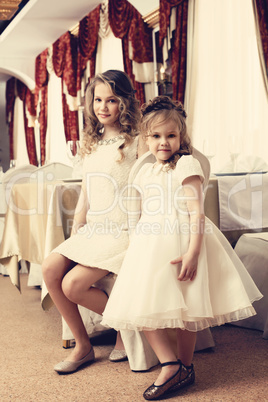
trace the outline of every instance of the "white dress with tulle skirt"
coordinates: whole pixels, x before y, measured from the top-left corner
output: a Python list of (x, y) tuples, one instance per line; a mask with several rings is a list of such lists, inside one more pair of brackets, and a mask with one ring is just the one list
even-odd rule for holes
[(121, 155), (118, 148), (125, 142), (123, 136), (119, 136), (109, 141), (100, 141), (95, 150), (89, 155), (85, 157), (83, 168), (84, 172), (83, 177), (83, 181), (86, 188), (89, 207), (87, 214), (87, 223), (79, 231), (57, 247), (53, 251), (61, 254), (73, 261), (82, 265), (104, 269), (117, 274), (119, 271), (129, 243), (129, 239), (127, 227), (127, 210), (124, 202), (127, 184), (130, 171), (136, 160), (138, 139), (137, 137), (132, 144), (124, 149), (125, 158), (119, 162)]
[(101, 324), (117, 329), (151, 330), (161, 328), (179, 328), (196, 331), (209, 327), (247, 318), (255, 314), (252, 302), (262, 297), (247, 271), (224, 236), (211, 221), (206, 218), (203, 241), (199, 258), (196, 278), (192, 281), (178, 281), (179, 264), (174, 265), (169, 262), (187, 252), (190, 237), (189, 229), (195, 231), (195, 227), (190, 227), (190, 222), (183, 193), (182, 182), (189, 176), (198, 175), (203, 181), (203, 173), (199, 162), (191, 156), (182, 156), (174, 170), (168, 170), (166, 165), (147, 164), (142, 167), (133, 183), (141, 195), (142, 203), (141, 217), (130, 238), (130, 244), (118, 277), (108, 301)]

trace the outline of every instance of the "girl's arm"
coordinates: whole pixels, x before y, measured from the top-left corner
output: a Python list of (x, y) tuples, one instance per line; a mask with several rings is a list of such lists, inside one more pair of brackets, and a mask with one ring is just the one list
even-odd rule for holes
[(71, 236), (77, 233), (78, 229), (84, 226), (86, 222), (86, 215), (89, 208), (89, 204), (88, 203), (86, 189), (84, 183), (85, 182), (82, 182), (82, 186), (80, 194), (77, 205), (76, 205), (73, 223), (71, 234)]
[(198, 259), (200, 252), (202, 243), (205, 219), (203, 203), (203, 195), (201, 181), (199, 176), (191, 176), (183, 181), (184, 196), (187, 198), (187, 207), (190, 217), (189, 227), (190, 233), (190, 238), (189, 247), (186, 253), (175, 260), (171, 261), (172, 264), (176, 264), (181, 263), (181, 270), (177, 280), (183, 281), (192, 280), (195, 278), (197, 271)]

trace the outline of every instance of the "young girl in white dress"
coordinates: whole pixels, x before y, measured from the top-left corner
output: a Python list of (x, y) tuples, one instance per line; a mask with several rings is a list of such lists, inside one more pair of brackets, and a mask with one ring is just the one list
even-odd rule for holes
[[(122, 189), (126, 186), (130, 170), (137, 158), (138, 147), (142, 148), (142, 141), (138, 144), (138, 130), (140, 119), (139, 104), (129, 77), (124, 72), (116, 70), (108, 70), (107, 72), (97, 75), (88, 86), (85, 97), (85, 126), (82, 151), (84, 156), (82, 188), (75, 214), (71, 237), (56, 248), (45, 260), (42, 267), (44, 280), (50, 295), (54, 303), (70, 328), (75, 338), (75, 347), (68, 358), (54, 367), (57, 372), (63, 373), (75, 371), (83, 364), (94, 360), (94, 352), (78, 309), (78, 304), (87, 308), (101, 315), (107, 302), (107, 294), (92, 285), (110, 273), (118, 274), (129, 242), (127, 227), (127, 213), (119, 206), (123, 197)], [(116, 350), (122, 350), (123, 346), (118, 336)], [(110, 356), (111, 361), (117, 357)]]
[[(104, 312), (102, 324), (118, 329), (135, 329), (144, 333), (161, 363), (162, 369), (154, 384), (145, 391), (143, 397), (148, 400), (154, 400), (176, 391), (194, 382), (195, 376), (192, 361), (196, 337), (196, 332), (205, 328), (249, 317), (256, 313), (251, 303), (262, 296), (239, 259), (223, 235), (204, 215), (202, 190), (203, 172), (199, 163), (191, 154), (192, 148), (186, 126), (186, 113), (181, 105), (164, 96), (159, 96), (142, 108), (142, 132), (146, 137), (149, 149), (156, 159), (155, 163), (145, 164), (137, 174), (132, 185), (141, 197), (141, 214), (139, 222), (132, 230), (129, 247), (118, 277)], [(174, 351), (166, 328), (176, 328), (178, 352)], [(131, 210), (130, 215), (136, 212)]]

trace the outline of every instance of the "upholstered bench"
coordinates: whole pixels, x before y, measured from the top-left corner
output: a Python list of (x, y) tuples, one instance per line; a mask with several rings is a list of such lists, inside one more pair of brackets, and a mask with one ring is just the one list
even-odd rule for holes
[(243, 234), (239, 239), (235, 247), (235, 251), (247, 269), (252, 278), (262, 294), (263, 294), (263, 298), (253, 304), (256, 311), (257, 315), (244, 320), (239, 321), (233, 325), (249, 328), (251, 328), (263, 331), (263, 338), (268, 340), (268, 235), (267, 231), (262, 233), (251, 233)]

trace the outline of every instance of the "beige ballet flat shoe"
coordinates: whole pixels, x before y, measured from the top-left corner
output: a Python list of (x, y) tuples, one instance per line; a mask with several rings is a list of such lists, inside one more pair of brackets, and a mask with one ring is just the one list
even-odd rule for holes
[(67, 361), (63, 361), (57, 364), (54, 368), (55, 371), (59, 373), (70, 373), (74, 372), (81, 366), (86, 363), (87, 363), (91, 362), (95, 360), (95, 357), (93, 347), (92, 347), (90, 351), (85, 357), (80, 360), (75, 362)]
[(122, 361), (127, 360), (127, 355), (125, 350), (121, 350), (113, 349), (109, 356), (109, 360), (113, 362), (118, 362)]

